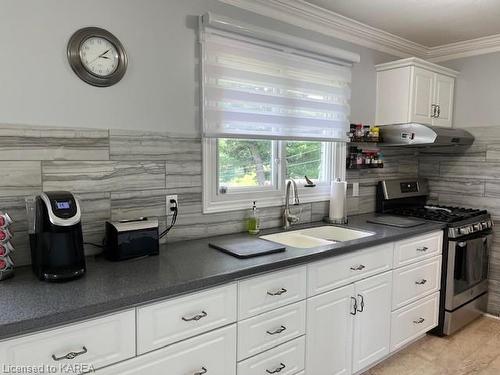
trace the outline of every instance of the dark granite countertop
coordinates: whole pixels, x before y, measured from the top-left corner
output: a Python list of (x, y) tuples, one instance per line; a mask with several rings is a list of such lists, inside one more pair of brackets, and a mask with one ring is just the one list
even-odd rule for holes
[[(133, 307), (156, 300), (163, 299), (217, 285), (229, 282), (260, 273), (305, 263), (388, 242), (404, 239), (411, 236), (444, 228), (444, 224), (433, 222), (410, 228), (399, 228), (367, 223), (372, 214), (351, 216), (348, 227), (374, 232), (374, 235), (360, 239), (311, 249), (287, 248), (286, 252), (246, 259), (238, 259), (207, 246), (211, 239), (192, 240), (163, 245), (159, 256), (114, 263), (107, 261), (101, 257), (87, 259), (87, 275), (81, 279), (61, 284), (42, 282), (36, 279), (29, 267), (18, 268), (14, 278), (0, 282), (0, 340), (6, 338), (81, 320)], [(316, 223), (292, 229), (323, 225), (325, 223)], [(230, 237), (246, 236), (246, 234), (237, 234)]]

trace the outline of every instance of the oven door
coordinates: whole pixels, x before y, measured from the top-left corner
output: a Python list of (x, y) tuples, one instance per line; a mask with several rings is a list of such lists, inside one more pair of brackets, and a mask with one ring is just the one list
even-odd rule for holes
[(445, 306), (446, 310), (451, 311), (472, 300), (488, 290), (488, 259), (490, 250), (492, 243), (492, 235), (490, 231), (487, 233), (479, 233), (471, 237), (449, 241), (449, 245), (447, 271), (446, 296)]

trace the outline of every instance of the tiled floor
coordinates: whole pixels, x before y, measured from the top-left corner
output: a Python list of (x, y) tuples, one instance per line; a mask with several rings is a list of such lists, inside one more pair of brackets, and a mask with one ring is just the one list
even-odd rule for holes
[(432, 336), (425, 337), (366, 372), (362, 375), (463, 375), (467, 374), (484, 375), (500, 375), (500, 320), (483, 317), (467, 326), (462, 330), (450, 337), (440, 338)]

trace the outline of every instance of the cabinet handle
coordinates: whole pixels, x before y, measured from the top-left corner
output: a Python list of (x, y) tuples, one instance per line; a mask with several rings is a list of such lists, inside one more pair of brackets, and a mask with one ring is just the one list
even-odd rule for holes
[(286, 330), (286, 327), (282, 325), (280, 327), (273, 331), (266, 331), (269, 335), (273, 335), (278, 334)]
[(428, 250), (428, 247), (425, 246), (415, 249), (420, 252), (424, 252)]
[(280, 289), (276, 291), (268, 291), (267, 294), (271, 296), (279, 296), (287, 292), (287, 289), (283, 288)]
[(437, 107), (437, 116), (435, 117), (439, 118), (440, 116), (440, 105), (435, 106)]
[(70, 352), (65, 355), (60, 357), (56, 357), (53, 353), (52, 358), (55, 361), (60, 361), (64, 359), (71, 360), (72, 360), (77, 357), (86, 353), (87, 353), (87, 350), (85, 346), (83, 346), (81, 351), (77, 352)]
[(360, 294), (358, 294), (358, 296), (360, 299), (360, 305), (359, 303), (360, 309), (357, 309), (358, 312), (363, 312), (364, 310), (364, 297)]
[(420, 324), (424, 322), (425, 320), (425, 319), (421, 317), (421, 318), (418, 319), (413, 321), (414, 324)]
[(350, 267), (351, 270), (355, 271), (359, 271), (364, 269), (365, 267), (365, 266), (361, 264), (362, 265), (354, 266)]
[(350, 312), (351, 315), (356, 315), (357, 311), (357, 299), (355, 297), (351, 297), (351, 301), (355, 302), (354, 303), (353, 307), (353, 311)]
[(415, 284), (420, 285), (424, 285), (427, 281), (426, 279), (422, 279), (418, 281), (415, 281)]
[(278, 373), (282, 371), (282, 370), (286, 368), (286, 365), (282, 363), (280, 363), (280, 366), (279, 366), (273, 370), (266, 369), (266, 372), (270, 374)]
[(203, 367), (202, 366), (201, 370), (194, 372), (193, 375), (202, 375), (207, 373), (208, 372), (207, 368)]
[(431, 116), (429, 117), (434, 118), (436, 117), (436, 106), (437, 105), (433, 104), (431, 106)]
[(187, 322), (190, 321), (197, 321), (207, 316), (208, 314), (204, 311), (202, 311), (202, 312), (198, 314), (191, 317), (182, 317), (182, 320)]

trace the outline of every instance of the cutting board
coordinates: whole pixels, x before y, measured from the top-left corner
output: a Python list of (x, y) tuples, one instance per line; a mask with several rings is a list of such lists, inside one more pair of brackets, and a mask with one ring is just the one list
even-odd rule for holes
[(381, 215), (371, 219), (367, 220), (367, 222), (372, 223), (396, 227), (405, 228), (414, 227), (424, 224), (426, 222), (418, 219), (401, 217), (397, 216), (389, 215)]
[(233, 238), (214, 240), (208, 244), (209, 246), (239, 258), (248, 258), (263, 255), (285, 251), (286, 247), (277, 243), (252, 237), (241, 237), (237, 238)]

